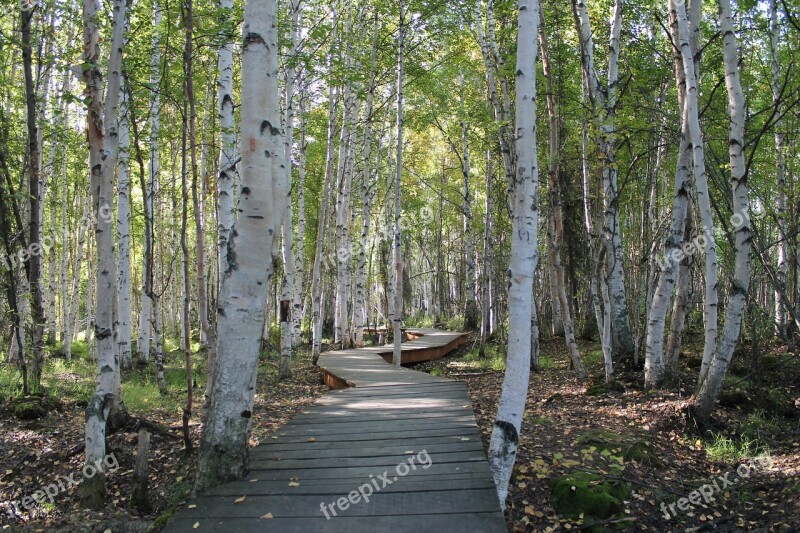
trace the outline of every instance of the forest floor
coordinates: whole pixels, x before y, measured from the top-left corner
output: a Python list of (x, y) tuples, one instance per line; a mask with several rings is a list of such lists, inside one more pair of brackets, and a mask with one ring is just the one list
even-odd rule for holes
[[(580, 344), (589, 379), (581, 384), (572, 373), (563, 339), (554, 339), (541, 343), (540, 372), (531, 374), (528, 399), (506, 512), (509, 531), (705, 531), (797, 531), (800, 523), (800, 360), (777, 349), (760, 355), (760, 373), (751, 372), (750, 354), (737, 355), (715, 413), (712, 427), (701, 430), (686, 414), (687, 400), (696, 379), (699, 356), (682, 358), (680, 372), (665, 389), (644, 391), (641, 371), (620, 374), (616, 387), (603, 386), (602, 354), (593, 343)], [(483, 361), (471, 343), (459, 353), (420, 365), (418, 369), (466, 382), (487, 448), (502, 384), (502, 352), (491, 347)]]
[[(622, 373), (615, 388), (602, 385), (602, 356), (592, 342), (580, 346), (591, 379), (580, 384), (571, 372), (562, 340), (543, 341), (539, 372), (533, 374), (506, 514), (510, 531), (756, 531), (796, 531), (800, 521), (800, 361), (775, 349), (760, 355), (760, 373), (750, 373), (749, 354), (736, 358), (711, 427), (700, 431), (685, 414), (686, 400), (692, 389), (699, 361), (691, 356), (682, 361), (681, 371), (670, 386), (656, 391), (644, 391), (640, 372)], [(14, 412), (20, 404), (10, 394), (16, 384), (0, 371), (0, 527), (3, 531), (116, 532), (154, 530), (189, 493), (196, 454), (184, 454), (180, 428), (185, 378), (180, 354), (174, 352), (167, 365), (168, 396), (160, 397), (151, 371), (135, 371), (126, 377), (124, 396), (131, 416), (161, 425), (165, 430), (151, 430), (150, 481), (151, 511), (143, 515), (128, 508), (139, 423), (113, 435), (107, 441), (118, 467), (108, 471), (109, 502), (103, 511), (82, 510), (78, 503), (79, 488), (68, 488), (29, 511), (9, 512), (11, 503), (72, 475), (81, 478), (84, 408), (94, 386), (93, 363), (79, 356), (69, 364), (56, 359), (46, 371), (44, 381), (50, 396), (59, 399), (43, 419), (20, 421)], [(310, 352), (301, 349), (293, 361), (294, 378), (283, 382), (277, 379), (277, 357), (262, 357), (251, 445), (256, 445), (325, 391), (318, 370), (310, 367)], [(417, 365), (416, 369), (466, 382), (486, 446), (503, 380), (502, 348), (490, 345), (486, 357), (481, 359), (472, 341), (445, 358)], [(192, 431), (193, 444), (198, 445), (205, 376), (198, 373)], [(680, 499), (693, 497), (700, 504), (681, 511)], [(202, 354), (197, 354), (194, 367), (203, 368)], [(705, 485), (709, 502), (698, 497)], [(573, 512), (578, 508), (589, 509), (581, 516)]]
[[(188, 496), (195, 471), (196, 451), (200, 437), (199, 425), (203, 412), (205, 374), (195, 371), (195, 404), (190, 435), (196, 450), (188, 455), (184, 451), (181, 426), (182, 410), (186, 396), (182, 354), (174, 351), (167, 360), (166, 377), (168, 392), (167, 397), (161, 397), (151, 371), (133, 371), (123, 379), (123, 397), (129, 412), (134, 419), (129, 427), (108, 437), (108, 451), (116, 461), (108, 460), (107, 486), (109, 497), (106, 506), (99, 511), (83, 510), (79, 504), (79, 487), (68, 487), (65, 477), (80, 479), (83, 462), (84, 408), (94, 386), (94, 365), (88, 361), (74, 359), (72, 365), (59, 360), (44, 372), (50, 395), (60, 399), (60, 404), (43, 418), (23, 422), (14, 416), (15, 403), (0, 396), (0, 530), (25, 532), (48, 531), (83, 533), (111, 531), (117, 533), (157, 530), (181, 500)], [(251, 445), (257, 445), (328, 389), (322, 384), (321, 371), (311, 366), (310, 350), (300, 349), (293, 359), (293, 379), (280, 381), (277, 374), (277, 356), (262, 356), (253, 419)], [(157, 426), (148, 428), (151, 433), (149, 488), (151, 511), (145, 514), (131, 510), (129, 505), (139, 423), (142, 418)], [(18, 503), (19, 512), (12, 519), (8, 512), (12, 504), (59, 480), (67, 489), (28, 512)], [(194, 369), (205, 367), (202, 353), (195, 356)], [(0, 375), (0, 394), (4, 384)]]

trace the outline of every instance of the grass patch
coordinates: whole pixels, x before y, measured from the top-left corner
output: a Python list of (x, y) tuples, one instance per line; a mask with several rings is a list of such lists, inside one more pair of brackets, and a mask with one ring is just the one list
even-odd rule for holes
[(555, 360), (551, 357), (540, 353), (539, 358), (539, 371), (546, 370), (551, 370), (556, 368), (556, 364)]
[(712, 433), (712, 441), (706, 442), (704, 447), (709, 458), (729, 464), (739, 463), (744, 459), (766, 455), (770, 451), (757, 440), (744, 436), (738, 441), (720, 434), (716, 434)]
[(479, 348), (476, 347), (469, 351), (463, 358), (468, 367), (477, 370), (486, 370), (501, 371), (505, 370), (505, 351), (494, 344), (485, 344), (485, 356), (481, 357), (479, 353)]
[(465, 321), (463, 316), (457, 315), (446, 320), (444, 324), (444, 329), (457, 332), (463, 331)]

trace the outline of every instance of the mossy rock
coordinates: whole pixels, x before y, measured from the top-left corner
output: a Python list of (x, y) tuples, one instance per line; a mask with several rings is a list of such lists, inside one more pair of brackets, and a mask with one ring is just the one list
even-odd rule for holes
[(36, 420), (45, 417), (49, 412), (62, 409), (63, 405), (60, 400), (43, 394), (35, 394), (37, 395), (28, 396), (18, 400), (13, 404), (13, 413), (16, 419), (27, 421)]
[(656, 451), (648, 444), (642, 441), (638, 441), (629, 445), (625, 451), (624, 458), (625, 461), (635, 461), (649, 465), (658, 468), (663, 468), (663, 464), (658, 457)]
[(606, 519), (620, 513), (623, 508), (623, 500), (629, 495), (629, 488), (626, 483), (616, 480), (610, 480), (598, 475), (586, 472), (576, 472), (571, 474), (552, 479), (550, 483), (553, 507), (558, 513), (567, 518), (576, 519), (582, 515), (587, 524), (594, 520)]
[(591, 429), (578, 436), (577, 440), (577, 444), (603, 445), (609, 445), (613, 444), (619, 447), (623, 445), (625, 441), (625, 437), (602, 428)]
[(580, 435), (577, 439), (577, 444), (593, 446), (600, 452), (607, 451), (616, 456), (622, 457), (623, 461), (635, 461), (647, 464), (662, 469), (663, 465), (657, 456), (656, 452), (650, 445), (643, 441), (634, 439), (620, 435), (604, 429), (592, 429)]
[(15, 404), (13, 411), (15, 418), (25, 421), (36, 420), (45, 417), (48, 412), (43, 405), (36, 401), (26, 401)]

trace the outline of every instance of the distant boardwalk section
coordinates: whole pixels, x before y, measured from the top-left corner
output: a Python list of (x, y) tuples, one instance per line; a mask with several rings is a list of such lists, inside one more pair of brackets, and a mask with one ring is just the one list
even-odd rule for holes
[[(310, 409), (295, 417), (268, 442), (251, 450), (250, 473), (243, 480), (224, 484), (188, 502), (165, 527), (166, 532), (212, 531), (227, 532), (414, 532), (506, 532), (506, 528), (465, 384), (386, 363), (391, 360), (391, 345), (324, 353), (318, 361), (328, 384), (337, 389), (318, 400)], [(415, 362), (442, 357), (464, 342), (463, 334), (426, 329), (410, 329), (406, 331), (410, 341), (403, 344), (403, 363)]]

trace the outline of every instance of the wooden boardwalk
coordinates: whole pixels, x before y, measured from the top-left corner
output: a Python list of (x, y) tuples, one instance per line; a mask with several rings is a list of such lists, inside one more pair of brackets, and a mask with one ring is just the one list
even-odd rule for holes
[[(191, 500), (166, 526), (165, 532), (353, 532), (505, 532), (506, 528), (465, 384), (385, 363), (384, 358), (391, 360), (391, 346), (327, 352), (319, 360), (328, 384), (337, 389), (322, 397), (311, 408), (293, 418), (270, 441), (251, 450), (249, 474), (243, 480), (225, 484)], [(407, 330), (410, 341), (402, 345), (404, 363), (441, 357), (463, 342), (463, 335), (435, 330)]]

